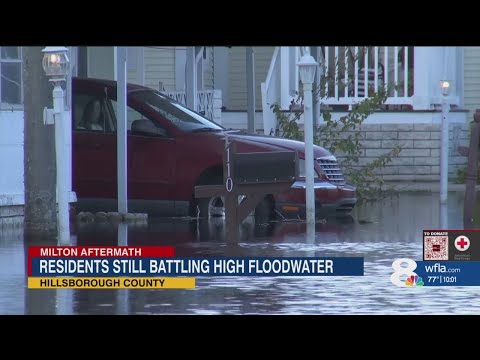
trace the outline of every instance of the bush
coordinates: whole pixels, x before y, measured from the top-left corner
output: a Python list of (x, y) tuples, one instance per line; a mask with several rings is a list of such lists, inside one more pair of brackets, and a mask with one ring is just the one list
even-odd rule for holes
[[(455, 179), (455, 183), (460, 184), (465, 184), (467, 172), (467, 168), (465, 167), (466, 168), (461, 168), (457, 170), (457, 178)], [(477, 184), (480, 184), (480, 165), (477, 169)]]

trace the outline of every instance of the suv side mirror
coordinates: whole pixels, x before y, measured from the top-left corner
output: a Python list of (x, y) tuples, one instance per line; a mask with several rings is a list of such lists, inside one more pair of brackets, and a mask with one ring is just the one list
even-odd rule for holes
[(155, 125), (151, 120), (145, 119), (141, 119), (133, 121), (131, 128), (132, 133), (140, 135), (154, 136), (167, 137), (167, 134), (165, 130), (156, 126)]

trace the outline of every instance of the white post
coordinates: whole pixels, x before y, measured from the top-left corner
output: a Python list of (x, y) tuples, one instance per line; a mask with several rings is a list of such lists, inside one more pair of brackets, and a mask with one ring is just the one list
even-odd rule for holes
[(117, 93), (117, 180), (118, 212), (124, 214), (128, 213), (128, 208), (127, 181), (128, 177), (127, 173), (128, 169), (127, 162), (127, 99), (126, 91), (127, 85), (127, 49), (124, 47), (116, 47)]
[(301, 80), (303, 84), (304, 98), (304, 131), (305, 153), (305, 165), (306, 187), (306, 207), (307, 235), (311, 236), (311, 232), (315, 230), (315, 203), (314, 180), (314, 173), (315, 175), (314, 164), (313, 137), (313, 110), (312, 89), (312, 85), (314, 81), (316, 69), (318, 64), (310, 54), (309, 48), (305, 46), (304, 54), (298, 63)]
[(442, 111), (441, 134), (441, 142), (440, 165), (440, 202), (443, 204), (447, 202), (448, 194), (448, 161), (449, 141), (448, 137), (449, 135), (449, 131), (448, 116), (449, 106), (448, 101), (446, 96), (442, 96)]
[(315, 225), (315, 205), (314, 182), (314, 165), (313, 142), (313, 114), (312, 87), (312, 83), (303, 83), (304, 95), (304, 127), (305, 147), (306, 189), (306, 219), (308, 225)]
[(69, 183), (68, 174), (68, 164), (65, 151), (64, 116), (64, 92), (60, 84), (56, 82), (53, 92), (53, 99), (55, 123), (55, 137), (56, 159), (57, 200), (58, 208), (58, 239), (60, 244), (68, 244), (70, 239), (69, 207), (68, 194)]
[(447, 79), (449, 62), (449, 47), (444, 47), (443, 79), (440, 83), (441, 94), (442, 96), (442, 106), (441, 139), (440, 162), (440, 200), (441, 204), (445, 204), (447, 202), (448, 194), (448, 163), (449, 141), (449, 126), (448, 122), (449, 102), (447, 97), (450, 92), (450, 83)]
[(64, 130), (63, 128), (65, 138), (64, 142), (66, 158), (67, 177), (68, 185), (67, 194), (69, 203), (77, 201), (75, 192), (73, 191), (72, 180), (72, 116), (73, 112), (72, 85), (72, 77), (77, 76), (78, 70), (78, 47), (69, 47), (70, 66), (68, 67), (68, 71), (66, 79), (66, 104), (67, 111), (66, 111), (63, 119), (64, 125)]

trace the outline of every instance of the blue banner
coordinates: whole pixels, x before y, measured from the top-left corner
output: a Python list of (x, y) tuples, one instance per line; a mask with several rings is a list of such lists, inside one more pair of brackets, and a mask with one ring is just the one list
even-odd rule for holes
[(417, 267), (414, 271), (417, 275), (423, 279), (424, 286), (480, 286), (480, 261), (416, 261)]
[(313, 257), (284, 257), (280, 258), (254, 257), (194, 258), (79, 258), (42, 258), (34, 257), (31, 261), (31, 276), (37, 277), (60, 276), (70, 276), (74, 277), (95, 276), (115, 277), (128, 276), (145, 276), (149, 277), (156, 276), (364, 276), (364, 259), (357, 257), (342, 258), (338, 257), (325, 258)]

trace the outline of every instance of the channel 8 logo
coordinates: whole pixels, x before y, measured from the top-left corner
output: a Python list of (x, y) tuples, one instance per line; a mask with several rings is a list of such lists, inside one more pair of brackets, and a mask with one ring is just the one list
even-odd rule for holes
[(419, 286), (423, 286), (424, 284), (421, 277), (420, 277), (413, 271), (417, 268), (417, 264), (414, 260), (406, 258), (396, 259), (392, 264), (392, 267), (394, 271), (391, 276), (391, 280), (392, 284), (402, 287)]

